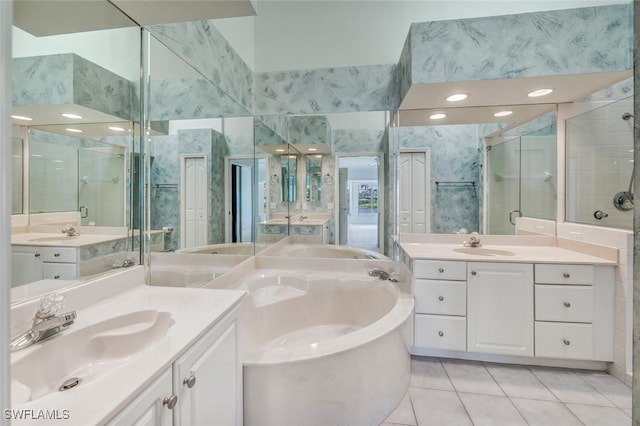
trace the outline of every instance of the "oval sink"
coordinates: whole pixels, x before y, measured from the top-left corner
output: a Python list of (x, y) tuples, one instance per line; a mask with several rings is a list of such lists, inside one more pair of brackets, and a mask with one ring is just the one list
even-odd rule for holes
[[(115, 317), (75, 330), (71, 328), (63, 334), (41, 343), (34, 351), (12, 363), (11, 367), (12, 379), (12, 388), (23, 389), (12, 400), (12, 404), (19, 404), (38, 399), (66, 388), (70, 389), (97, 378), (128, 362), (161, 339), (174, 322), (169, 313), (155, 310), (147, 310), (128, 313)], [(73, 382), (74, 386), (68, 386), (68, 382)]]
[(476, 247), (463, 247), (461, 248), (456, 248), (452, 250), (459, 253), (472, 255), (487, 256), (513, 256), (516, 254), (512, 251), (495, 249)]

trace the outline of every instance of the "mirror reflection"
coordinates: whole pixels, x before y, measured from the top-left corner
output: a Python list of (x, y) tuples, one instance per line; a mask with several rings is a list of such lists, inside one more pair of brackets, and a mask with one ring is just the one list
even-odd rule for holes
[(281, 192), (281, 201), (286, 202), (296, 202), (297, 198), (297, 174), (298, 166), (297, 168), (298, 156), (295, 154), (289, 154), (280, 156), (281, 170), (281, 183), (282, 187)]
[(305, 155), (306, 163), (306, 178), (305, 182), (306, 190), (306, 200), (310, 202), (319, 202), (322, 198), (322, 184), (323, 180), (322, 171), (322, 154)]
[[(14, 156), (12, 238), (12, 303), (24, 300), (138, 263), (139, 230), (132, 227), (131, 214), (139, 208), (132, 204), (132, 176), (134, 149), (139, 131), (138, 121), (140, 61), (140, 31), (132, 22), (130, 27), (70, 34), (37, 37), (17, 27), (13, 27), (13, 94)], [(123, 16), (114, 6), (114, 12)]]
[(634, 127), (633, 106), (633, 97), (628, 97), (566, 120), (566, 215), (567, 221), (629, 230), (633, 228), (634, 191), (632, 184), (634, 176), (633, 131)]

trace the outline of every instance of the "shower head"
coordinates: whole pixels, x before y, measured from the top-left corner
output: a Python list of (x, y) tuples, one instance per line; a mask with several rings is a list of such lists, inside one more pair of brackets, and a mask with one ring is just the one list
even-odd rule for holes
[(623, 113), (621, 118), (626, 121), (634, 117), (634, 115), (630, 113), (626, 112), (624, 113)]

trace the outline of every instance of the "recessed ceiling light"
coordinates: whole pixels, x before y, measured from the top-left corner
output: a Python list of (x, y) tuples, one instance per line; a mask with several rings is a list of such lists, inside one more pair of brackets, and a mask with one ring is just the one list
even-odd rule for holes
[(66, 128), (65, 130), (69, 132), (76, 133), (82, 133), (82, 130), (74, 128)]
[(538, 97), (547, 95), (553, 92), (553, 89), (547, 88), (543, 89), (541, 89), (530, 92), (527, 96), (530, 97)]
[(82, 119), (83, 117), (83, 116), (71, 113), (62, 113), (61, 115), (66, 118), (73, 119)]
[(503, 110), (505, 111), (500, 111), (493, 114), (495, 118), (496, 117), (503, 117), (508, 116), (514, 113), (510, 110)]
[(459, 94), (454, 94), (447, 97), (446, 100), (450, 102), (456, 102), (464, 100), (468, 98), (468, 95), (463, 93), (457, 93)]
[(297, 158), (296, 157), (295, 155), (289, 155), (288, 158), (293, 159)]
[(436, 113), (429, 116), (429, 118), (433, 120), (438, 120), (443, 119), (447, 117), (447, 114), (441, 113)]
[(18, 115), (12, 115), (11, 117), (14, 119), (24, 121), (32, 121), (33, 119), (31, 117)]
[(113, 126), (109, 126), (108, 129), (114, 131), (120, 132), (125, 131), (125, 129), (121, 127)]
[(318, 154), (318, 155), (313, 156), (316, 158), (322, 158), (322, 155)]
[(274, 150), (277, 152), (285, 152), (285, 149), (279, 148)]
[(308, 148), (309, 153), (310, 152), (314, 152), (317, 151), (317, 148)]

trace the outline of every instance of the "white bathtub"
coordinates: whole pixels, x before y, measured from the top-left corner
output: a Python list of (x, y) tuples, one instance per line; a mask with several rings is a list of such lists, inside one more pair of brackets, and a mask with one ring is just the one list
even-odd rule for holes
[(222, 243), (220, 244), (216, 244), (183, 249), (176, 250), (176, 253), (184, 253), (207, 254), (221, 254), (244, 255), (254, 255), (254, 243)]
[(311, 276), (289, 271), (258, 269), (238, 286), (250, 292), (242, 304), (241, 327), (244, 374), (244, 422), (249, 425), (377, 425), (391, 413), (406, 392), (410, 377), (410, 357), (408, 347), (410, 316), (413, 309), (413, 297), (399, 291), (395, 284), (370, 277), (363, 273), (318, 274)]
[(281, 246), (273, 254), (290, 257), (310, 257), (329, 258), (352, 259), (389, 259), (388, 257), (376, 252), (364, 249), (346, 246), (327, 245), (315, 244), (307, 244), (294, 243)]

